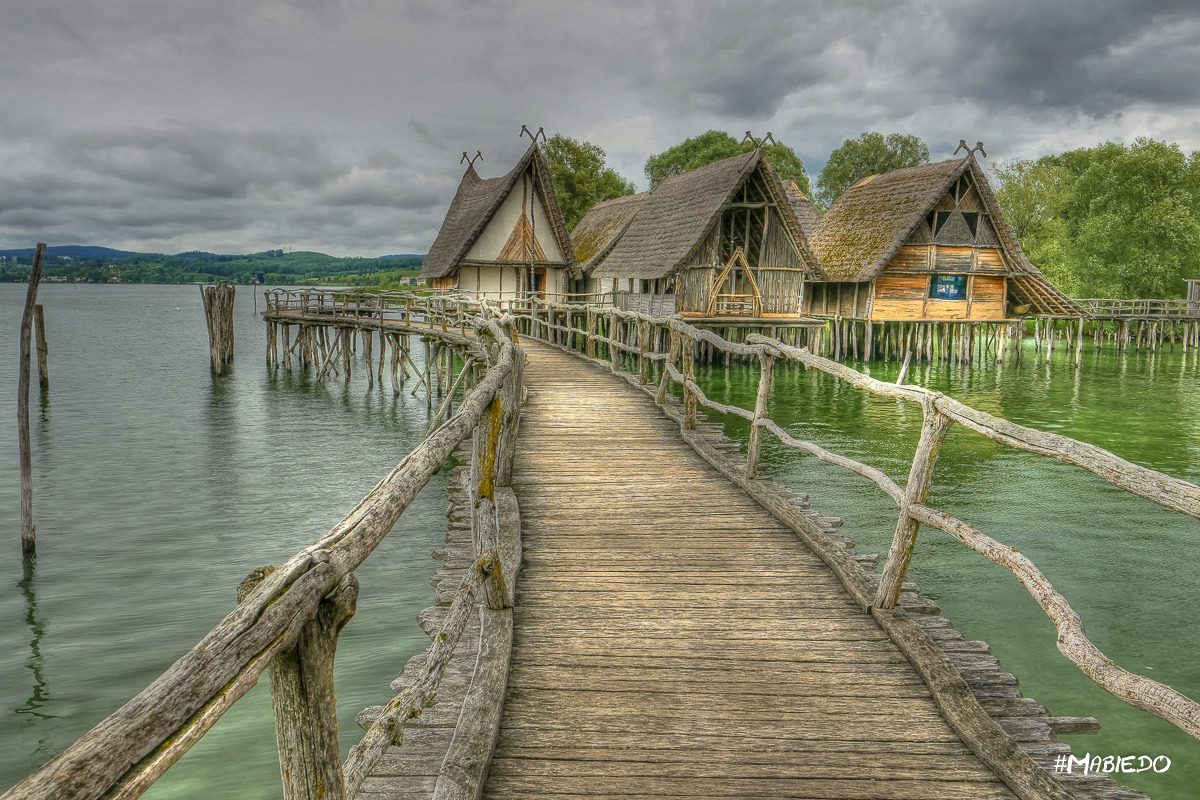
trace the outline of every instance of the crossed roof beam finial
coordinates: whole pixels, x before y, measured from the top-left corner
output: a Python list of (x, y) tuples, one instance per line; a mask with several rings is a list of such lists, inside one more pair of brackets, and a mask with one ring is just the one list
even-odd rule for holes
[(757, 148), (762, 148), (766, 143), (775, 144), (779, 144), (773, 137), (772, 132), (768, 131), (765, 136), (760, 139), (753, 136), (752, 132), (747, 130), (742, 141), (743, 144), (748, 141), (753, 142)]
[(477, 150), (475, 156), (468, 157), (467, 151), (463, 151), (460, 163), (467, 162), (471, 168), (477, 160), (483, 160), (481, 151)]
[(988, 157), (982, 141), (977, 141), (975, 147), (968, 146), (965, 139), (960, 139), (959, 145), (954, 152), (954, 156), (963, 150), (967, 150), (968, 156), (972, 156), (977, 152), (981, 154), (984, 158)]
[(530, 131), (527, 125), (523, 124), (519, 133), (519, 136), (529, 136), (534, 144), (537, 144), (539, 137), (543, 143), (547, 142), (543, 127), (539, 127), (536, 133)]

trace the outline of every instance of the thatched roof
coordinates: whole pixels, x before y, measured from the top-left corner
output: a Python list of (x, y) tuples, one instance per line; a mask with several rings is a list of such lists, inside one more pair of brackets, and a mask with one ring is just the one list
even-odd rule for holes
[(572, 272), (578, 278), (578, 267), (558, 202), (551, 183), (549, 168), (535, 142), (508, 174), (488, 179), (481, 178), (471, 164), (465, 172), (438, 234), (422, 266), (421, 278), (439, 278), (453, 274), (461, 261), (470, 250), (525, 171), (531, 168), (554, 237)]
[(864, 179), (842, 193), (822, 219), (812, 239), (812, 245), (828, 281), (857, 282), (874, 280), (917, 226), (964, 173), (970, 171), (983, 203), (1007, 254), (1010, 267), (1010, 285), (1019, 299), (1032, 303), (1039, 313), (1079, 316), (1082, 312), (1077, 305), (1046, 280), (1024, 254), (1008, 226), (984, 173), (972, 156), (902, 169)]
[(829, 281), (845, 282), (870, 281), (881, 271), (916, 226), (968, 167), (969, 159), (956, 159), (898, 170), (861, 181), (844, 191), (825, 214), (812, 238), (812, 246)]
[(683, 174), (666, 178), (645, 198), (631, 223), (593, 273), (599, 277), (653, 279), (668, 276), (689, 262), (735, 193), (756, 169), (764, 170), (763, 183), (771, 194), (781, 217), (791, 232), (803, 260), (817, 272), (816, 261), (809, 249), (775, 171), (760, 149), (722, 160)]
[(606, 257), (630, 224), (648, 196), (648, 191), (597, 203), (590, 209), (571, 232), (571, 241), (582, 273), (587, 276)]
[(821, 220), (821, 213), (808, 197), (801, 192), (795, 181), (784, 181), (783, 185), (785, 193), (791, 205), (804, 237), (810, 240), (816, 231)]

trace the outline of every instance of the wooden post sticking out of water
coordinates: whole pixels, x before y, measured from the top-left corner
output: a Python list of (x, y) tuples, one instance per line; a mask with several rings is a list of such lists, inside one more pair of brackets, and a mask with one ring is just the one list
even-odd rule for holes
[(212, 286), (200, 286), (210, 340), (210, 350), (211, 368), (214, 375), (226, 374), (234, 354), (234, 336), (233, 313), (235, 294), (235, 287), (227, 282)]
[(48, 347), (45, 334), (44, 311), (41, 303), (34, 306), (34, 321), (39, 378), (39, 385), (42, 390), (49, 390), (49, 381), (47, 361)]
[(32, 498), (32, 471), (29, 426), (29, 396), (31, 345), (31, 336), (38, 289), (46, 245), (39, 242), (36, 248), (28, 284), (27, 297), (20, 329), (20, 363), (18, 393), (19, 452), (21, 491), (21, 538), (23, 555), (31, 558), (35, 553), (35, 527), (33, 523)]

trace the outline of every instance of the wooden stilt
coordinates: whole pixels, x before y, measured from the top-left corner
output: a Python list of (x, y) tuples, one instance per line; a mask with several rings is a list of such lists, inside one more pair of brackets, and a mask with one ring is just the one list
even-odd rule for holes
[(214, 286), (200, 288), (207, 323), (210, 342), (210, 358), (212, 374), (225, 375), (233, 359), (234, 349), (234, 338), (233, 315), (235, 295), (235, 287), (227, 283), (222, 283)]
[(49, 384), (48, 367), (47, 363), (48, 347), (46, 339), (44, 320), (44, 309), (40, 303), (34, 306), (34, 320), (39, 381), (39, 385), (42, 390), (49, 390)]
[(38, 242), (29, 276), (26, 300), (20, 327), (20, 357), (18, 391), (18, 426), (21, 498), (21, 539), (23, 555), (31, 559), (35, 554), (35, 539), (36, 531), (33, 521), (33, 497), (32, 464), (29, 425), (29, 394), (32, 326), (46, 245)]

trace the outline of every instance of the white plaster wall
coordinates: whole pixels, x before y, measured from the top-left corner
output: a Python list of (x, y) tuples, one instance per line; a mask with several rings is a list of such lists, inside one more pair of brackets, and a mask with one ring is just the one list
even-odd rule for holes
[(522, 183), (519, 179), (513, 189), (474, 244), (466, 256), (468, 260), (496, 260), (521, 215), (522, 203), (521, 189)]
[[(530, 173), (518, 179), (510, 193), (465, 257), (469, 260), (493, 260), (497, 258), (522, 215), (523, 197), (527, 197), (531, 180)], [(555, 240), (539, 194), (535, 199), (534, 232), (539, 245), (549, 261), (563, 261), (564, 257)]]
[(552, 231), (551, 223), (546, 215), (541, 194), (537, 193), (535, 205), (534, 234), (539, 245), (549, 262), (566, 260), (558, 247)]
[(500, 268), (490, 267), (483, 267), (478, 268), (479, 280), (479, 291), (481, 295), (489, 295), (489, 293), (498, 293), (500, 290)]
[(459, 278), (458, 287), (461, 291), (473, 293), (477, 290), (478, 269), (474, 267), (461, 267), (459, 270)]

